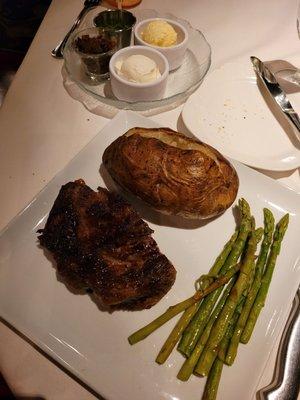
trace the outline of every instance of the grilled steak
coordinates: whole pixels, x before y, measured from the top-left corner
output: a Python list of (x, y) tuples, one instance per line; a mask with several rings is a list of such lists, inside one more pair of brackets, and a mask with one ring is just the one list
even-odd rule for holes
[(53, 253), (57, 266), (57, 271), (67, 284), (77, 289), (89, 289), (99, 298), (104, 305), (127, 309), (138, 309), (149, 308), (157, 302), (169, 291), (175, 280), (176, 271), (168, 259), (160, 252), (156, 243), (151, 236), (152, 231), (133, 208), (119, 196), (99, 187), (97, 193), (88, 187), (82, 179), (67, 184), (62, 187), (50, 213), (44, 229), (40, 230), (41, 234), (39, 238), (40, 244)]

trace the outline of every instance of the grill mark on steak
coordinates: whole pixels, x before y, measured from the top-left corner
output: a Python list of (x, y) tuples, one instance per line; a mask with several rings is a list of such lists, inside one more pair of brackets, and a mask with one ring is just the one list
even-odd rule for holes
[(149, 308), (158, 302), (169, 290), (175, 281), (176, 271), (166, 256), (161, 253), (155, 241), (151, 236), (153, 232), (132, 207), (118, 195), (111, 193), (106, 189), (99, 187), (97, 193), (88, 187), (82, 179), (67, 184), (62, 187), (50, 213), (44, 229), (40, 230), (39, 240), (41, 245), (49, 250), (54, 256), (58, 273), (68, 285), (76, 289), (84, 289), (92, 292), (106, 306), (111, 306), (115, 308), (135, 310)]

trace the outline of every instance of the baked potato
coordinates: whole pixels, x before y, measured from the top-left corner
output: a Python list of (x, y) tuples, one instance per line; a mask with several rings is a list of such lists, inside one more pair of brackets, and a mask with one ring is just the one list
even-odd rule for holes
[(135, 195), (157, 210), (165, 214), (177, 215), (191, 219), (204, 219), (216, 216), (226, 210), (232, 204), (236, 197), (239, 184), (237, 173), (231, 164), (216, 150), (208, 145), (167, 128), (150, 129), (137, 127), (131, 129), (117, 139), (107, 147), (103, 155), (103, 163), (111, 176), (121, 187)]

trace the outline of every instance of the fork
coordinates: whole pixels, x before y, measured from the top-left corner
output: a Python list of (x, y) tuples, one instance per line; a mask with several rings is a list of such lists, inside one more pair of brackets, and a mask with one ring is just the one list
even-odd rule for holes
[(297, 400), (300, 387), (300, 383), (299, 379), (300, 375), (300, 286), (295, 297), (292, 309), (284, 330), (279, 347), (276, 362), (275, 369), (272, 382), (266, 387), (261, 389), (258, 393), (257, 398), (260, 400)]
[(62, 41), (52, 50), (51, 55), (56, 58), (63, 58), (63, 51), (66, 43), (68, 39), (71, 34), (79, 25), (82, 19), (89, 10), (97, 6), (98, 6), (101, 1), (102, 0), (85, 0), (84, 3), (84, 7), (79, 14), (73, 25)]

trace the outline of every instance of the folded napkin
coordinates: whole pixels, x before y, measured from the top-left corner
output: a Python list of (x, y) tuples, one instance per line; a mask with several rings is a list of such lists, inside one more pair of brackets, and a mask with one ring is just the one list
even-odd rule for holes
[(265, 62), (265, 64), (276, 77), (279, 84), (285, 92), (286, 94), (290, 94), (300, 92), (300, 70), (289, 62), (282, 60), (275, 60), (271, 61)]

